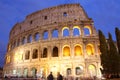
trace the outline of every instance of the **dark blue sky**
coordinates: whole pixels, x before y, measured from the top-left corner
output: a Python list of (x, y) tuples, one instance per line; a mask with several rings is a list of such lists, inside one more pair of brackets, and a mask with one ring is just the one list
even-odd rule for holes
[[(0, 46), (1, 44), (6, 46), (8, 42), (9, 34), (10, 31), (14, 24), (15, 24), (24, 20), (27, 15), (36, 11), (49, 7), (55, 6), (61, 4), (69, 3), (73, 3), (77, 2), (81, 4), (87, 13), (89, 17), (93, 19), (94, 20), (94, 24), (97, 30), (100, 29), (101, 29), (106, 36), (108, 32), (112, 33), (114, 39), (115, 41), (115, 36), (114, 31), (115, 27), (118, 27), (120, 30), (120, 0), (0, 0)], [(0, 47), (0, 50), (4, 50)]]

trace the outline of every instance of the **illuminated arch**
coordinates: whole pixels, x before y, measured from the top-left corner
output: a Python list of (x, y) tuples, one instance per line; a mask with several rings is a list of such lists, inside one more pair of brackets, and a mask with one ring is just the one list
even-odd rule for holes
[(47, 75), (47, 71), (48, 67), (46, 66), (41, 66), (40, 68), (40, 72), (41, 76), (46, 76)]
[(69, 28), (68, 27), (64, 27), (62, 30), (62, 36), (65, 37), (69, 36)]
[(24, 58), (23, 57), (22, 53), (16, 52), (14, 55), (14, 60), (15, 62), (20, 61)]
[(67, 68), (66, 74), (69, 75), (73, 74), (72, 73), (72, 72), (71, 68)]
[(66, 46), (63, 47), (63, 56), (66, 56), (64, 57), (69, 56), (70, 56), (70, 47), (66, 45)]
[(58, 57), (58, 49), (59, 48), (55, 47), (53, 49), (52, 57)]
[(75, 45), (74, 50), (74, 54), (75, 56), (79, 56), (83, 54), (83, 53), (81, 45), (77, 45), (79, 44)]
[(52, 32), (52, 38), (58, 38), (58, 30), (56, 29), (55, 28)]
[(76, 75), (80, 75), (83, 74), (83, 68), (84, 70), (83, 66), (79, 65), (81, 66), (76, 67), (75, 69)]
[(10, 63), (10, 55), (7, 55), (6, 58), (6, 64), (9, 63)]
[(35, 41), (38, 41), (40, 39), (40, 35), (37, 31), (37, 33), (35, 33), (34, 38)]
[(94, 46), (91, 44), (87, 44), (86, 49), (88, 55), (94, 55)]
[(80, 30), (79, 26), (74, 26), (73, 29), (73, 36), (80, 36), (81, 32), (80, 34)]
[(46, 40), (48, 39), (48, 31), (44, 31), (43, 35), (43, 39)]
[(23, 75), (25, 77), (29, 76), (28, 75), (28, 68), (24, 68)]
[(84, 26), (84, 35), (87, 36), (91, 35), (92, 34), (92, 30), (91, 30), (90, 26)]
[(88, 70), (90, 75), (92, 76), (96, 76), (96, 69), (95, 65), (92, 64), (88, 66)]
[(21, 68), (18, 68), (17, 71), (18, 77), (22, 76), (22, 72)]
[(38, 70), (34, 67), (32, 68), (31, 69), (31, 73), (32, 77), (36, 77), (37, 71)]

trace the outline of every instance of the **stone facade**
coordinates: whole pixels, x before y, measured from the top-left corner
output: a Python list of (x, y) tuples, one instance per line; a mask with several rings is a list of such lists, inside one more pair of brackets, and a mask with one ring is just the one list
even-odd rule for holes
[(98, 35), (94, 26), (93, 21), (91, 18), (89, 18), (83, 9), (80, 5), (81, 4), (64, 4), (66, 5), (61, 5), (41, 10), (31, 14), (27, 16), (25, 20), (23, 22), (15, 24), (10, 33), (8, 46), (8, 50), (6, 54), (5, 60), (4, 71), (4, 75), (22, 76), (26, 77), (29, 76), (38, 77), (42, 76), (46, 77), (52, 70), (54, 76), (56, 76), (59, 71), (62, 75), (67, 76), (71, 75), (77, 77), (84, 76), (82, 77), (95, 76), (99, 77), (101, 75), (100, 70), (100, 59), (99, 42)]

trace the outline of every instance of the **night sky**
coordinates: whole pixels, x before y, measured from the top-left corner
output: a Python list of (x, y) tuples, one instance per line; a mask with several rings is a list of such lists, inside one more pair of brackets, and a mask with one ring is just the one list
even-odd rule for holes
[(101, 29), (107, 38), (108, 31), (109, 32), (112, 34), (114, 40), (116, 40), (115, 37), (115, 27), (118, 27), (120, 30), (120, 0), (0, 0), (0, 56), (2, 59), (1, 61), (3, 61), (3, 54), (5, 54), (6, 47), (9, 39), (9, 33), (13, 26), (18, 22), (22, 22), (25, 18), (27, 15), (42, 9), (58, 5), (62, 4), (75, 3), (80, 3), (81, 5), (85, 10), (89, 17), (93, 19), (96, 30)]

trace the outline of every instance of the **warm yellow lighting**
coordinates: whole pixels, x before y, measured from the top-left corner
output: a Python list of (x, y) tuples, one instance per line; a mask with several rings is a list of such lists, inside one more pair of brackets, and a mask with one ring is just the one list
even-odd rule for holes
[(74, 26), (73, 29), (76, 28), (80, 30), (79, 26)]
[(12, 50), (11, 49), (11, 45), (9, 43), (8, 47), (8, 51)]
[(65, 46), (63, 49), (63, 56), (70, 56), (70, 50), (69, 46)]
[(94, 49), (92, 44), (88, 44), (86, 47), (87, 53), (89, 55), (93, 55), (94, 53)]
[(89, 68), (89, 73), (91, 76), (95, 76), (96, 74), (95, 66), (93, 65), (89, 65), (88, 70)]
[(91, 70), (95, 69), (94, 65), (89, 65), (89, 70)]
[(74, 49), (75, 55), (75, 56), (79, 56), (82, 55), (82, 49), (80, 45), (76, 45)]
[(10, 63), (10, 57), (11, 56), (7, 55), (6, 60), (6, 64), (9, 63)]
[(79, 34), (81, 34), (80, 27), (78, 26), (74, 26), (73, 29), (74, 31), (75, 28), (79, 30)]
[(86, 27), (89, 31), (91, 35), (92, 33), (90, 26), (84, 26), (85, 29)]
[(14, 60), (15, 62), (23, 60), (22, 59), (23, 51), (21, 49), (20, 51), (16, 51), (15, 55), (14, 56)]
[(57, 65), (56, 67), (55, 65), (51, 67), (51, 71), (53, 75), (57, 77), (57, 74), (58, 70)]
[(68, 27), (64, 27), (63, 26), (62, 31), (65, 29), (69, 29), (68, 30), (70, 29)]
[(67, 27), (63, 27), (62, 30), (62, 34), (63, 36), (63, 32), (65, 29), (69, 30), (69, 28)]

